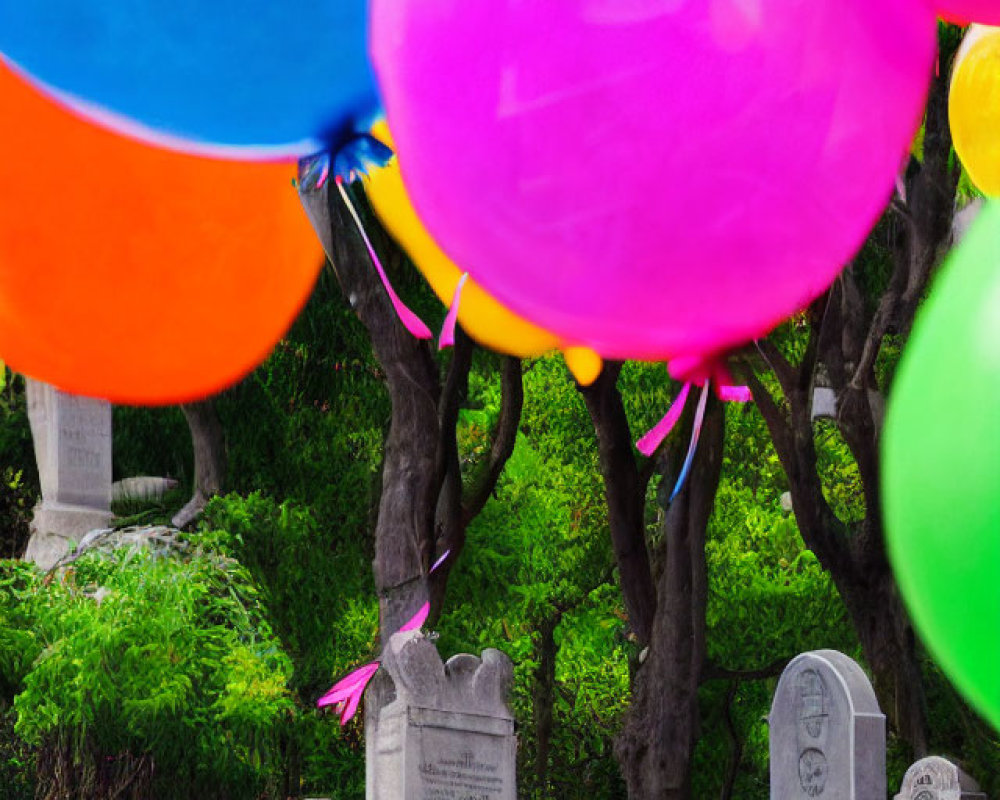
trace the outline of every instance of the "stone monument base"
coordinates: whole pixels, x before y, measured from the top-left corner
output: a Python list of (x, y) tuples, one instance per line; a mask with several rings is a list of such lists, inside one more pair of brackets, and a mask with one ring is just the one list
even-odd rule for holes
[(24, 556), (24, 560), (33, 562), (43, 569), (50, 569), (55, 563), (69, 552), (71, 543), (77, 543), (91, 530), (109, 527), (114, 515), (109, 511), (104, 511), (85, 506), (44, 502), (35, 508), (31, 528), (31, 535)]

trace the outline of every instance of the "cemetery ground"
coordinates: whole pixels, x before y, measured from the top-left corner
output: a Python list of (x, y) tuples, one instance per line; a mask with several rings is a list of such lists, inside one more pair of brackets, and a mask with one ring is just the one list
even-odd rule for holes
[[(630, 707), (631, 683), (651, 658), (631, 627), (611, 539), (597, 436), (586, 402), (556, 355), (523, 362), (523, 403), (514, 446), (481, 511), (470, 522), (424, 634), (403, 634), (369, 689), (367, 709), (342, 728), (335, 713), (315, 709), (316, 699), (347, 672), (379, 656), (379, 598), (372, 572), (390, 405), (383, 366), (332, 277), (326, 272), (302, 317), (264, 366), (214, 401), (227, 443), (226, 490), (183, 533), (168, 532), (170, 518), (190, 498), (195, 477), (190, 432), (180, 409), (113, 408), (108, 464), (77, 453), (77, 462), (111, 477), (170, 476), (180, 484), (161, 498), (116, 500), (113, 525), (128, 529), (49, 573), (19, 559), (48, 479), (37, 467), (24, 380), (9, 373), (0, 400), (3, 482), (0, 492), (0, 728), (0, 798), (363, 798), (405, 798), (514, 797), (514, 784), (499, 773), (516, 767), (517, 798), (625, 798), (627, 792), (615, 746)], [(936, 798), (1000, 796), (1000, 744), (920, 650), (929, 755), (946, 756), (966, 777), (939, 761), (922, 762), (896, 727), (897, 712), (877, 696), (852, 618), (829, 574), (805, 545), (786, 497), (790, 486), (759, 409), (728, 403), (718, 486), (703, 542), (705, 655), (695, 699), (699, 723), (685, 796), (695, 798)], [(476, 349), (457, 413), (457, 456), (467, 477), (488, 462), (505, 398), (503, 359)], [(820, 415), (813, 424), (824, 497), (843, 519), (860, 519), (865, 513), (860, 474), (834, 421)], [(616, 385), (632, 431), (648, 429), (677, 393), (657, 365), (623, 365)], [(663, 542), (672, 474), (650, 468), (640, 517), (657, 576), (665, 567)], [(801, 349), (802, 321), (787, 325), (774, 340), (791, 355)], [(428, 319), (444, 312), (404, 278), (403, 289)], [(151, 531), (145, 548), (127, 544), (137, 529)], [(396, 684), (396, 705), (383, 705), (389, 684)], [(509, 685), (509, 715), (499, 697)]]

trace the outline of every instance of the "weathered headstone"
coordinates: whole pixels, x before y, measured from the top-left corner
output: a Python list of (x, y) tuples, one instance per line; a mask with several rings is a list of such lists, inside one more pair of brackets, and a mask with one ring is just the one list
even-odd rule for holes
[(802, 654), (792, 660), (779, 679), (770, 714), (770, 800), (800, 800), (820, 797), (831, 800), (883, 800), (886, 796), (885, 749), (885, 717), (880, 711), (869, 680), (856, 662), (835, 650), (822, 650)]
[(383, 665), (395, 689), (395, 699), (381, 708), (367, 738), (367, 800), (516, 800), (515, 750), (516, 746), (512, 715), (506, 701), (513, 675), (509, 659), (498, 650), (486, 649), (481, 658), (467, 654), (457, 655), (443, 663), (433, 642), (418, 631), (393, 634), (383, 653)]
[(71, 540), (79, 542), (88, 531), (108, 526), (112, 518), (110, 507), (112, 476), (111, 428), (112, 424), (111, 405), (106, 401), (67, 394), (49, 385), (29, 379), (26, 383), (28, 412), (43, 498), (34, 511), (31, 536), (24, 557), (47, 569), (68, 551)]
[(915, 762), (905, 774), (900, 791), (894, 800), (986, 800), (986, 795), (980, 791), (978, 784), (956, 765), (944, 758), (936, 756), (931, 756)]

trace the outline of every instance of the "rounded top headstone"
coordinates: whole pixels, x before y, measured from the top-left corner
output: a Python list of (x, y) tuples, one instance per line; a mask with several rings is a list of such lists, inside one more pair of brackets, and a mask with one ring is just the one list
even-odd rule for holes
[(843, 654), (831, 649), (803, 653), (791, 661), (780, 677), (769, 716), (771, 800), (801, 800), (805, 798), (830, 798), (834, 800), (867, 800), (885, 796), (885, 721), (868, 678), (858, 664)]
[(980, 793), (978, 784), (954, 763), (940, 756), (930, 756), (915, 762), (906, 772), (899, 792), (894, 800), (985, 800), (985, 795)]
[[(771, 716), (773, 720), (775, 707), (783, 695), (783, 689), (788, 690), (791, 682), (799, 684), (807, 701), (816, 696), (807, 685), (814, 676), (829, 676), (834, 679), (821, 682), (823, 686), (841, 695), (851, 712), (858, 714), (881, 714), (876, 696), (867, 675), (853, 659), (836, 650), (819, 650), (800, 654), (789, 663), (782, 675), (775, 693)], [(819, 691), (818, 685), (813, 685), (813, 690)]]

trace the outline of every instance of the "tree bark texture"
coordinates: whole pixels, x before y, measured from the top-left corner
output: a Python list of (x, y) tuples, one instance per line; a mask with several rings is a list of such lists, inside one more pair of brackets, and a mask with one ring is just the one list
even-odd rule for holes
[[(327, 180), (321, 188), (308, 191), (300, 186), (300, 197), (330, 259), (344, 295), (368, 331), (376, 357), (383, 370), (391, 402), (391, 420), (384, 448), (381, 495), (375, 532), (374, 574), (380, 603), (380, 633), (383, 641), (401, 627), (428, 598), (423, 557), (425, 543), (432, 540), (435, 505), (438, 491), (435, 466), (439, 437), (437, 408), (440, 392), (438, 368), (426, 343), (411, 336), (398, 319), (332, 180)], [(385, 266), (391, 273), (399, 261), (396, 248), (382, 248)]]
[(621, 364), (607, 361), (598, 378), (589, 386), (580, 389), (597, 435), (601, 470), (604, 480), (610, 534), (619, 572), (619, 578), (630, 626), (640, 646), (649, 644), (657, 602), (646, 539), (644, 518), (646, 483), (642, 478), (633, 452), (632, 437), (621, 396), (616, 386)]
[(210, 499), (224, 491), (228, 466), (228, 458), (224, 431), (212, 398), (201, 401), (180, 405), (191, 434), (194, 458), (194, 485), (191, 499), (171, 519), (172, 526), (183, 528), (199, 517)]
[[(698, 690), (705, 660), (705, 609), (707, 597), (705, 536), (721, 474), (724, 437), (724, 413), (720, 402), (710, 398), (700, 440), (688, 482), (667, 509), (664, 524), (662, 568), (656, 582), (656, 612), (652, 626), (648, 656), (634, 676), (632, 703), (615, 746), (631, 800), (689, 800), (692, 756), (699, 733)], [(688, 442), (685, 436), (674, 435), (666, 461), (671, 468), (663, 480), (669, 483), (676, 474)], [(691, 431), (691, 413), (689, 408), (683, 430)]]
[[(513, 449), (523, 403), (520, 361), (508, 358), (502, 373), (503, 402), (488, 461), (469, 481), (472, 491), (464, 493), (456, 436), (459, 410), (466, 396), (473, 344), (459, 327), (456, 344), (444, 382), (429, 343), (413, 337), (401, 324), (333, 180), (328, 180), (320, 187), (300, 185), (298, 194), (335, 270), (342, 291), (370, 335), (374, 353), (383, 370), (391, 404), (391, 420), (384, 448), (379, 506), (375, 529), (374, 576), (380, 600), (380, 635), (383, 642), (396, 631), (426, 602), (432, 602), (432, 622), (439, 613), (451, 564), (463, 546), (466, 527), (487, 502)], [(365, 210), (363, 202), (358, 204), (386, 269), (391, 275), (408, 266), (405, 257)], [(452, 555), (432, 577), (427, 573), (434, 560), (448, 549)]]
[(556, 668), (558, 649), (555, 639), (555, 631), (559, 624), (562, 614), (557, 611), (543, 620), (539, 626), (538, 663), (533, 690), (533, 708), (535, 732), (535, 792), (541, 797), (549, 797), (549, 755), (554, 724), (554, 711), (556, 684)]

